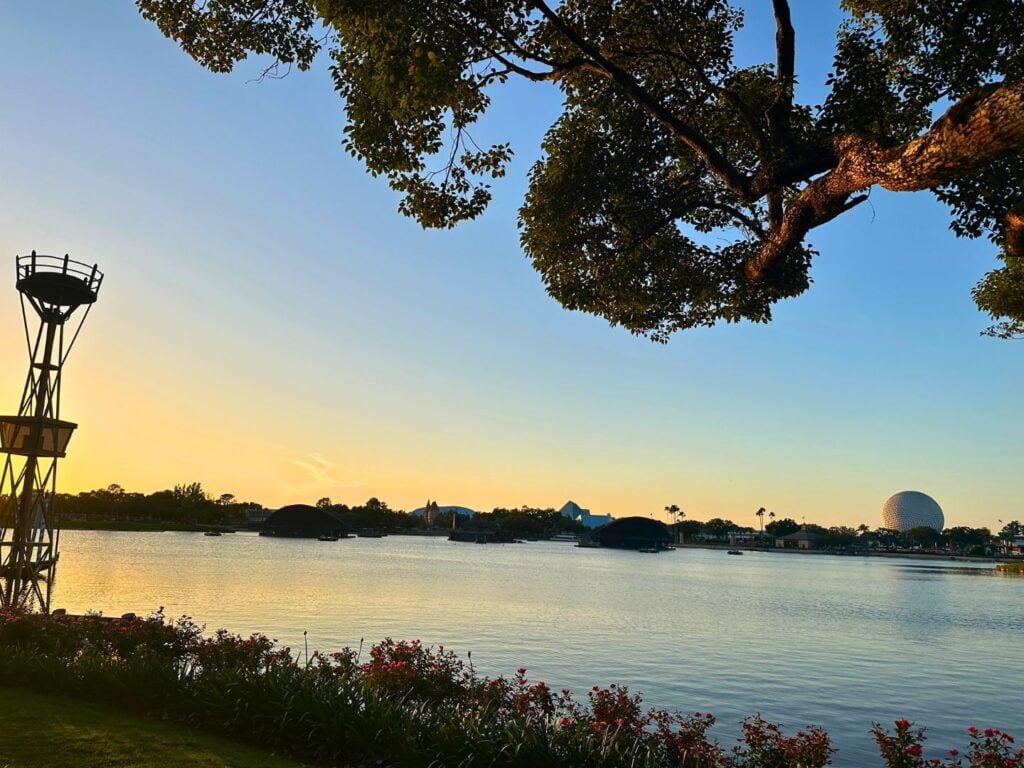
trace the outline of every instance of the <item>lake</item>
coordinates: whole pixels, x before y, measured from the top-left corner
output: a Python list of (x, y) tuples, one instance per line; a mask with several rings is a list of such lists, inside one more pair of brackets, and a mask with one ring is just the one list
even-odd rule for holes
[(809, 723), (825, 726), (840, 750), (835, 765), (880, 765), (868, 728), (903, 716), (930, 729), (926, 755), (966, 745), (966, 726), (997, 726), (1024, 738), (1024, 578), (994, 575), (990, 564), (769, 553), (731, 557), (720, 551), (687, 549), (653, 555), (544, 542), (515, 545), (454, 544), (440, 538), (399, 536), (331, 542), (262, 538), (253, 534), (143, 533), (64, 531), (53, 605), (74, 612), (145, 613), (164, 605), (168, 616), (190, 615), (211, 630), (221, 627), (244, 634), (259, 630), (299, 650), (307, 630), (310, 650), (332, 650), (390, 636), (443, 645), (463, 655), (470, 650), (476, 670), (493, 676), (527, 666), (530, 678), (583, 693), (592, 685), (617, 682), (643, 694), (648, 704), (685, 711), (712, 711), (719, 719), (714, 732), (730, 743), (741, 718), (758, 712), (793, 731)]

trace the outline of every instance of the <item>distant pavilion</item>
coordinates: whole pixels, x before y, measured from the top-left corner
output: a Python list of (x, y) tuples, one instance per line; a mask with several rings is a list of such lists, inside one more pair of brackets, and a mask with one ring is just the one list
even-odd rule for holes
[(811, 549), (817, 549), (824, 537), (822, 534), (807, 529), (805, 525), (799, 530), (793, 533), (783, 536), (777, 536), (775, 540), (775, 546), (781, 548), (792, 548), (808, 550)]

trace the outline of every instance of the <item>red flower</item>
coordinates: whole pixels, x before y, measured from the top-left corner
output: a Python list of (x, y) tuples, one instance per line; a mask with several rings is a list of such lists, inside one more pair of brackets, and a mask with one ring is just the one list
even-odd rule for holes
[(895, 720), (896, 727), (901, 730), (905, 730), (909, 728), (911, 724), (908, 720), (905, 719)]
[(922, 748), (920, 744), (913, 744), (906, 748), (906, 754), (913, 756), (918, 757), (922, 755)]
[(996, 733), (996, 731), (995, 730), (991, 728), (987, 728), (984, 732), (985, 737), (990, 738), (994, 737)]
[(949, 750), (949, 755), (952, 757), (956, 757), (960, 754), (958, 750), (954, 748)]

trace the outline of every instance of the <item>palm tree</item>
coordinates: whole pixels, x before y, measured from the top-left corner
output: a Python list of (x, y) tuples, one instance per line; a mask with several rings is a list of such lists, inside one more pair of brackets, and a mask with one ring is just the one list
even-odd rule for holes
[(677, 516), (683, 515), (678, 505), (672, 503), (671, 505), (665, 506), (664, 509), (668, 514), (672, 520), (673, 526), (673, 532), (677, 534)]
[(755, 514), (755, 515), (759, 517), (762, 536), (763, 539), (763, 534), (764, 526), (763, 521), (766, 511), (764, 507), (760, 507)]

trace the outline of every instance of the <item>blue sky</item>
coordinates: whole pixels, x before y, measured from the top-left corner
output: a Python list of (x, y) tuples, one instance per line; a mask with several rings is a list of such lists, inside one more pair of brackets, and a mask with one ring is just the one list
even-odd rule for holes
[[(326, 496), (353, 503), (374, 494), (403, 509), (430, 499), (480, 508), (522, 504), (558, 506), (570, 497), (597, 513), (648, 514), (676, 502), (694, 519), (723, 516), (751, 525), (757, 507), (825, 523), (875, 523), (884, 498), (906, 488), (930, 492), (946, 510), (947, 524), (991, 525), (1024, 512), (1017, 475), (1024, 410), (1019, 392), (1024, 346), (978, 337), (987, 320), (970, 302), (970, 287), (996, 263), (993, 245), (953, 238), (945, 209), (930, 196), (872, 192), (871, 202), (812, 234), (820, 255), (808, 294), (778, 306), (771, 326), (722, 326), (679, 334), (667, 345), (652, 344), (593, 317), (563, 310), (551, 299), (519, 249), (516, 213), (541, 136), (559, 109), (555, 90), (517, 84), (503, 92), (479, 132), (490, 140), (511, 140), (517, 156), (484, 217), (449, 232), (425, 231), (396, 212), (397, 197), (342, 152), (343, 105), (333, 92), (325, 64), (279, 81), (251, 82), (261, 67), (249, 61), (228, 77), (207, 73), (137, 15), (131, 3), (67, 2), (0, 5), (0, 36), (10, 67), (0, 84), (0, 255), (40, 250), (98, 262), (109, 276), (67, 373), (64, 413), (81, 424), (62, 472), (63, 487), (76, 490), (114, 482), (147, 492), (188, 480), (272, 505)], [(819, 99), (839, 16), (816, 0), (794, 3), (801, 98)], [(26, 363), (13, 284), (0, 299), (0, 394), (14, 407)], [(744, 64), (772, 56), (766, 3), (754, 3), (737, 43)]]

